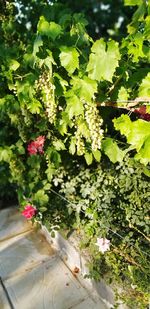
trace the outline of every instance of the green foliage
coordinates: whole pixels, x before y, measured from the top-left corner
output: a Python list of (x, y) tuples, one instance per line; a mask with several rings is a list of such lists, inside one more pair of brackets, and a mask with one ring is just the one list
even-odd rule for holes
[[(86, 29), (88, 23), (83, 14), (74, 12), (59, 3), (51, 5), (42, 0), (34, 1), (19, 0), (21, 14), (17, 14), (17, 5), (6, 2), (0, 16), (0, 83), (1, 87), (0, 100), (0, 170), (5, 185), (17, 190), (19, 203), (22, 208), (28, 203), (33, 204), (37, 209), (37, 219), (53, 220), (53, 228), (63, 227), (67, 224), (82, 227), (88, 238), (88, 245), (95, 251), (93, 243), (100, 234), (104, 237), (108, 236), (112, 243), (112, 249), (106, 256), (107, 269), (113, 268), (115, 280), (123, 276), (128, 277), (129, 281), (138, 285), (137, 291), (146, 296), (147, 275), (144, 269), (144, 279), (141, 279), (141, 269), (147, 268), (147, 259), (143, 260), (142, 251), (147, 252), (148, 228), (148, 208), (149, 192), (148, 181), (142, 174), (149, 175), (150, 149), (150, 133), (149, 122), (122, 114), (122, 110), (117, 113), (118, 118), (113, 121), (113, 127), (106, 110), (103, 116), (101, 103), (105, 109), (105, 100), (109, 103), (128, 99), (133, 101), (139, 96), (149, 98), (149, 63), (150, 59), (149, 46), (149, 3), (141, 1), (126, 1), (126, 5), (135, 5), (135, 12), (128, 28), (128, 34), (120, 43), (114, 39), (106, 37), (93, 41)], [(69, 201), (69, 207), (63, 199), (63, 208), (57, 195), (54, 199), (53, 184), (57, 187), (57, 192), (64, 195)], [(125, 159), (128, 152), (138, 163)], [(121, 240), (109, 230), (121, 233)], [(0, 179), (0, 189), (7, 191)], [(103, 166), (103, 158), (108, 162), (108, 167)], [(113, 165), (107, 161), (107, 156), (112, 162), (118, 165)], [(117, 0), (111, 6), (116, 6)]]
[(122, 116), (118, 118), (113, 120), (116, 130), (120, 130), (121, 134), (125, 135), (127, 139), (127, 144), (131, 144), (132, 148), (130, 149), (135, 149), (137, 152), (135, 159), (139, 160), (142, 163), (146, 165), (149, 163), (150, 159), (149, 142), (150, 144), (150, 123), (140, 119), (133, 122), (130, 120), (129, 116), (125, 115), (122, 115)]
[[(62, 202), (61, 195), (67, 202), (68, 213), (72, 213), (72, 218), (79, 213), (74, 223), (74, 228), (82, 241), (82, 250), (86, 250), (91, 260), (90, 267), (90, 275), (98, 280), (103, 277), (110, 282), (114, 281), (123, 286), (123, 294), (120, 293), (119, 297), (126, 301), (131, 308), (143, 308), (148, 304), (149, 286), (149, 235), (149, 212), (150, 190), (149, 180), (144, 175), (143, 170), (143, 166), (132, 159), (127, 158), (115, 165), (104, 160), (94, 168), (86, 168), (74, 160), (74, 166), (67, 164), (66, 168), (61, 167), (53, 178), (53, 182), (60, 196), (60, 203)], [(95, 244), (97, 237), (105, 237), (111, 241), (111, 249), (103, 254), (99, 252)], [(69, 220), (70, 216), (66, 213), (65, 218), (66, 228), (69, 228)]]

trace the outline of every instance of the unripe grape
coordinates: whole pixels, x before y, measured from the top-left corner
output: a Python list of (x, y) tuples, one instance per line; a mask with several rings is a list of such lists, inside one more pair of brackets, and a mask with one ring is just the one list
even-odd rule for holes
[(40, 97), (46, 109), (46, 113), (50, 123), (54, 123), (56, 116), (57, 107), (55, 99), (55, 87), (53, 83), (52, 84), (52, 79), (49, 73), (45, 71), (39, 76), (39, 80), (35, 82), (35, 86), (36, 90), (40, 92)]
[(103, 135), (103, 131), (101, 128), (101, 126), (103, 122), (102, 118), (100, 116), (96, 106), (93, 101), (92, 105), (87, 103), (84, 105), (85, 109), (85, 118), (89, 128), (91, 141), (92, 143), (92, 150), (96, 150), (101, 148), (101, 142)]

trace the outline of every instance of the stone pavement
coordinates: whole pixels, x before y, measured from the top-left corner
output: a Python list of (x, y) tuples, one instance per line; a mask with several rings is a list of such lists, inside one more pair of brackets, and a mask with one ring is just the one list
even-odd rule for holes
[(66, 265), (56, 250), (48, 243), (43, 235), (40, 231), (36, 231), (18, 212), (15, 207), (9, 208), (0, 211), (0, 309), (106, 309), (106, 306), (100, 298), (99, 299), (95, 298), (95, 294), (87, 290), (78, 279), (78, 276), (71, 271)]

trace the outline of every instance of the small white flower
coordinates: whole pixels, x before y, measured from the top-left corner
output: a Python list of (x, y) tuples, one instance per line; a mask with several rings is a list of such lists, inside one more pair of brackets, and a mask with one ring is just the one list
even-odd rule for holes
[(99, 252), (100, 251), (103, 253), (110, 249), (110, 240), (109, 240), (105, 238), (97, 238), (97, 240), (96, 244), (99, 248)]
[(56, 186), (57, 188), (58, 184), (58, 179), (54, 179), (54, 186)]

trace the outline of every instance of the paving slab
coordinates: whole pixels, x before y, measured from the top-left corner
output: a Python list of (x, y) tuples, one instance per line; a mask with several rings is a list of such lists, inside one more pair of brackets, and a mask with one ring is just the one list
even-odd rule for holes
[(42, 263), (48, 259), (54, 256), (56, 253), (52, 248), (47, 242), (44, 236), (39, 232), (31, 231), (24, 234), (22, 234), (4, 241), (0, 245), (0, 275), (2, 279), (24, 272), (28, 269), (34, 267), (39, 263)]
[[(66, 265), (65, 260), (60, 253), (61, 248), (54, 247), (51, 240), (48, 244), (48, 242), (40, 230), (33, 229), (32, 225), (25, 220), (17, 210), (16, 208), (10, 208), (0, 211), (0, 276), (2, 279), (7, 292), (6, 294), (2, 286), (0, 286), (0, 309), (10, 309), (10, 303), (12, 304), (12, 308), (19, 309), (95, 309), (106, 309), (105, 305), (101, 300), (96, 298), (94, 294), (91, 296), (91, 291), (85, 288), (79, 278), (79, 274), (74, 273), (74, 269), (76, 265), (76, 260), (73, 260), (71, 266)], [(63, 252), (68, 251), (68, 246), (64, 245)]]
[(6, 280), (5, 281), (5, 285), (15, 309), (38, 309), (68, 309), (72, 308), (87, 298), (88, 298), (88, 294), (86, 290), (82, 287), (76, 279), (67, 268), (64, 264), (59, 257), (55, 257), (55, 258), (32, 269), (32, 270), (17, 276), (14, 276)]
[(87, 299), (77, 305), (76, 305), (70, 309), (106, 309), (106, 308), (105, 304), (101, 301), (100, 300), (96, 302), (97, 301), (92, 300), (91, 298), (87, 298)]
[(2, 286), (0, 282), (0, 309), (11, 309), (8, 301)]
[(13, 208), (7, 208), (0, 211), (0, 242), (6, 240), (4, 239), (10, 238), (21, 233), (31, 230), (31, 224), (22, 216), (21, 216), (16, 207), (11, 207)]

